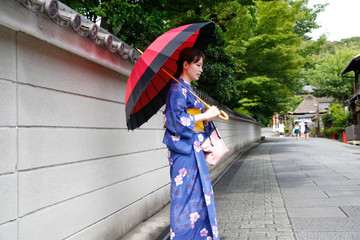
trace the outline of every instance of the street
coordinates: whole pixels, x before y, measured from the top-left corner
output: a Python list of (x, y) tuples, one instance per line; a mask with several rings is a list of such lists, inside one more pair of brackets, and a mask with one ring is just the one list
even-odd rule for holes
[(316, 138), (306, 139), (302, 137), (298, 140), (293, 137), (275, 137), (270, 128), (266, 128), (262, 134), (267, 139), (259, 145), (246, 153), (237, 161), (214, 187), (221, 240), (239, 239), (250, 240), (256, 239), (319, 240), (343, 239), (348, 240), (360, 239), (360, 146), (349, 145), (332, 139)]

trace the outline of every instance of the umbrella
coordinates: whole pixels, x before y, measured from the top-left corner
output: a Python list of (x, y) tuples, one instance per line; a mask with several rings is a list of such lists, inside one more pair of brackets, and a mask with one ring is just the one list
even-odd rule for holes
[[(197, 23), (185, 25), (171, 30), (158, 37), (146, 50), (137, 61), (128, 79), (125, 96), (125, 108), (127, 125), (128, 129), (134, 129), (139, 127), (153, 116), (166, 102), (166, 96), (169, 89), (171, 80), (177, 69), (177, 61), (181, 50), (186, 47), (193, 47), (204, 51), (209, 43), (214, 31), (215, 27), (214, 23), (209, 22)], [(225, 115), (222, 110), (222, 115)]]

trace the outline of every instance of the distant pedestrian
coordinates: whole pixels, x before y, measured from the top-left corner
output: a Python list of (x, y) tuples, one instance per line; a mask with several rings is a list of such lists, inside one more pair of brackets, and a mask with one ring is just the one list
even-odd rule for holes
[(307, 123), (305, 123), (305, 131), (304, 131), (306, 139), (308, 139), (309, 138), (309, 134), (310, 130)]
[(299, 139), (300, 137), (300, 129), (299, 124), (297, 121), (295, 124), (295, 131), (294, 131), (296, 135), (296, 138)]

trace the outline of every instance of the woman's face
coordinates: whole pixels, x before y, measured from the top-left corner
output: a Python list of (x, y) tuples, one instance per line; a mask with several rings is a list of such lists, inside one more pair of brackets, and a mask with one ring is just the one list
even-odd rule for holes
[(197, 81), (200, 77), (203, 71), (203, 59), (201, 58), (200, 57), (199, 61), (190, 63), (191, 64), (187, 64), (187, 74), (189, 77), (191, 81)]

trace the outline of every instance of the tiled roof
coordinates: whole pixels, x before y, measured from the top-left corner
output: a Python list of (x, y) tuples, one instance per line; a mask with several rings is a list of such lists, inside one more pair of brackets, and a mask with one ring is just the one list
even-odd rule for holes
[[(317, 110), (317, 100), (314, 96), (310, 95), (306, 95), (308, 96), (305, 96), (303, 101), (301, 103), (295, 110), (293, 114), (300, 114), (315, 113)], [(326, 109), (324, 109), (319, 103), (319, 111), (320, 113), (324, 113), (327, 112)]]
[(60, 26), (72, 28), (71, 29), (75, 32), (81, 36), (90, 38), (93, 40), (94, 44), (106, 46), (107, 50), (113, 53), (117, 53), (124, 59), (128, 59), (134, 64), (139, 57), (141, 55), (133, 48), (129, 46), (124, 42), (120, 40), (116, 37), (78, 13), (57, 0), (18, 0), (18, 2), (26, 8), (32, 11), (43, 14), (47, 16)]
[(319, 102), (322, 103), (331, 103), (333, 100), (333, 98), (329, 97), (331, 98), (327, 97), (321, 97), (320, 99), (319, 97)]
[(343, 76), (343, 74), (344, 74), (351, 71), (358, 70), (360, 67), (360, 54), (358, 55), (353, 57), (352, 59), (345, 68), (341, 71), (340, 75)]

